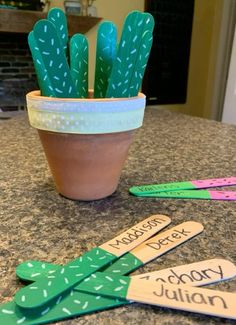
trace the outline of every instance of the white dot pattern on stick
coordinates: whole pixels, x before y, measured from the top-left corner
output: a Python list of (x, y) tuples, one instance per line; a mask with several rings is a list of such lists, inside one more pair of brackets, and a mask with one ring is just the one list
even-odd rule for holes
[(81, 34), (74, 34), (70, 41), (70, 59), (71, 75), (73, 80), (76, 87), (77, 96), (81, 98), (87, 98), (88, 96), (88, 44), (87, 40), (85, 36)]
[[(140, 78), (142, 79), (145, 68), (140, 69), (145, 65), (148, 58), (146, 54), (150, 52), (151, 47), (146, 45), (146, 41), (149, 45), (150, 36), (147, 40), (142, 37), (148, 31), (152, 35), (154, 24), (153, 20), (150, 19), (150, 15), (146, 13), (133, 12), (127, 16), (123, 29), (119, 48), (116, 59), (114, 62), (106, 95), (106, 97), (132, 97), (137, 95), (141, 83)], [(135, 86), (133, 85), (134, 73), (139, 76), (138, 80), (135, 80)], [(132, 85), (134, 87), (132, 92), (128, 91)], [(137, 74), (137, 70), (140, 71), (142, 72)], [(141, 64), (138, 62), (138, 57)], [(144, 47), (145, 51), (141, 48)]]
[[(103, 261), (107, 261), (107, 263), (114, 259), (114, 255), (108, 255), (107, 252), (101, 249), (95, 248), (88, 252), (83, 255), (83, 258), (80, 257), (62, 268), (58, 270), (54, 273), (55, 278), (53, 279), (49, 276), (42, 278), (31, 285), (23, 288), (16, 293), (15, 299), (16, 303), (23, 307), (28, 306), (33, 308), (42, 305), (58, 295), (58, 293), (68, 290), (69, 288), (73, 286), (81, 280), (93, 273), (97, 269), (107, 264)], [(72, 268), (69, 266), (79, 266), (82, 272), (78, 272), (78, 268)], [(99, 260), (101, 256), (106, 256), (106, 259)], [(30, 289), (33, 286), (37, 288), (33, 290)], [(93, 278), (97, 276), (95, 275), (90, 277)]]
[[(38, 47), (43, 56), (38, 56), (38, 61), (42, 63), (45, 67), (47, 71), (51, 86), (57, 95), (57, 97), (76, 97), (75, 89), (70, 75), (69, 68), (66, 57), (64, 52), (63, 47), (57, 35), (57, 32), (54, 24), (49, 21), (45, 20), (41, 20), (34, 26), (33, 33), (35, 39)], [(65, 87), (61, 90), (61, 84), (65, 81)]]

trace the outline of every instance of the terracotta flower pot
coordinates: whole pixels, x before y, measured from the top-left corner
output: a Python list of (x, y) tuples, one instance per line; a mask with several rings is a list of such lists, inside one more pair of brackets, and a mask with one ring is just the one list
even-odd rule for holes
[(122, 169), (124, 165), (133, 136), (134, 130), (141, 126), (143, 120), (145, 105), (145, 97), (142, 93), (138, 97), (116, 99), (112, 98), (104, 99), (67, 99), (53, 98), (40, 96), (39, 91), (34, 91), (27, 94), (27, 106), (29, 119), (31, 126), (37, 128), (45, 153), (58, 192), (71, 199), (84, 200), (97, 200), (111, 195), (117, 188)]

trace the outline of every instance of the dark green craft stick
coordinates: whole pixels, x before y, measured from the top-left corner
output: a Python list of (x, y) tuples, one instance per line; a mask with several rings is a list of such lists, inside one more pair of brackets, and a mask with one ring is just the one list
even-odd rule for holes
[[(133, 250), (104, 270), (108, 280), (112, 274), (127, 274), (153, 259), (165, 253), (188, 240), (200, 233), (203, 229), (202, 225), (195, 222), (189, 221), (174, 227), (148, 240)], [(125, 303), (122, 301), (114, 301), (114, 305), (109, 301), (104, 300), (100, 296), (97, 301), (93, 299), (94, 297), (85, 296), (80, 292), (76, 292), (80, 288), (76, 286), (73, 291), (73, 294), (60, 301), (60, 304), (56, 305), (49, 304), (42, 309), (38, 309), (38, 317), (34, 309), (32, 311), (31, 319), (27, 317), (25, 325), (35, 324), (36, 318), (40, 324), (40, 322), (57, 320), (83, 314), (85, 313), (117, 306), (117, 305)], [(24, 314), (24, 310), (21, 309), (21, 314), (19, 314), (19, 309), (13, 304), (9, 305), (4, 305), (0, 307), (0, 317), (4, 315), (5, 319), (9, 319), (9, 325), (12, 325), (15, 320), (31, 314)], [(171, 220), (164, 216), (160, 216), (157, 220), (162, 221), (162, 224), (159, 225), (160, 229), (169, 223)], [(168, 244), (163, 245), (157, 250), (158, 243), (162, 243), (167, 238), (169, 238)], [(30, 265), (27, 264), (27, 268), (32, 269), (34, 265), (33, 261), (29, 261)], [(7, 312), (13, 312), (7, 316), (1, 310), (4, 309), (9, 311)], [(40, 269), (39, 264), (36, 263), (37, 270)], [(49, 273), (53, 278), (54, 273)], [(37, 281), (32, 286), (36, 286)], [(41, 269), (45, 270), (46, 266)], [(32, 319), (34, 319), (34, 323), (32, 323)]]
[(39, 50), (41, 54), (42, 61), (47, 71), (50, 82), (53, 88), (53, 91), (56, 95), (56, 97), (63, 98), (76, 98), (77, 96), (75, 88), (70, 73), (70, 71), (63, 48), (62, 47), (55, 28), (53, 24), (47, 20), (41, 20), (36, 23), (33, 30), (35, 39), (38, 45)]
[(155, 306), (164, 307), (198, 313), (211, 316), (215, 316), (232, 319), (236, 320), (236, 294), (234, 293), (194, 287), (184, 284), (179, 284), (179, 285), (153, 281), (145, 283), (140, 279), (122, 276), (112, 275), (108, 279), (105, 273), (97, 272), (92, 277), (88, 278), (79, 285), (82, 292), (88, 292), (97, 295), (103, 295), (107, 297), (112, 297), (140, 303), (150, 304)]
[(28, 36), (28, 42), (31, 52), (33, 60), (39, 86), (41, 91), (41, 95), (43, 96), (56, 97), (56, 94), (49, 79), (48, 74), (43, 62), (42, 57), (35, 39), (33, 31), (31, 31)]
[[(74, 287), (81, 281), (89, 275), (100, 269), (140, 244), (142, 242), (157, 232), (160, 226), (158, 222), (154, 221), (158, 218), (154, 215), (139, 223), (127, 231), (107, 242), (87, 252), (73, 261), (65, 265), (62, 269), (57, 271), (50, 279), (46, 278), (38, 280), (32, 285), (23, 288), (18, 291), (15, 296), (15, 301), (20, 307), (32, 309), (45, 305), (55, 298), (59, 296), (64, 292)], [(153, 224), (144, 232), (139, 236), (133, 236), (129, 242), (125, 241), (125, 245), (122, 239), (137, 231), (144, 224), (153, 220)]]
[(133, 12), (128, 15), (124, 24), (123, 30), (116, 58), (114, 62), (111, 74), (107, 91), (106, 97), (129, 97), (129, 89), (133, 74), (136, 69), (136, 63), (139, 57), (139, 52), (142, 45), (142, 38), (145, 32), (149, 31), (152, 33), (154, 26), (154, 20), (151, 14), (145, 13), (137, 12)]
[(66, 17), (65, 13), (59, 8), (53, 8), (49, 10), (47, 17), (47, 19), (53, 23), (55, 27), (62, 46), (64, 49), (66, 54), (67, 54), (68, 34), (67, 20)]
[[(124, 301), (120, 300), (104, 299), (100, 297), (96, 297), (78, 292), (74, 288), (69, 295), (63, 297), (58, 304), (54, 301), (46, 306), (35, 309), (26, 309), (18, 308), (14, 301), (0, 306), (0, 320), (4, 320), (5, 324), (12, 325), (23, 319), (24, 319), (23, 325), (40, 324), (57, 320), (64, 319), (91, 312), (119, 306), (124, 304)], [(43, 263), (32, 261), (28, 261), (17, 268), (17, 274), (22, 275), (23, 273), (23, 278), (31, 280), (34, 279), (37, 281), (38, 277), (42, 278), (41, 273), (46, 272), (43, 274), (53, 280), (55, 272), (61, 270), (63, 266), (55, 266), (47, 263)], [(125, 254), (126, 258), (121, 260), (118, 264), (114, 263), (111, 267), (111, 272), (117, 271), (120, 268), (119, 274), (124, 274), (128, 273), (142, 265), (141, 261), (130, 254)], [(171, 221), (169, 217), (160, 215), (156, 215), (149, 219), (148, 223), (143, 223), (141, 227), (132, 228), (132, 230), (141, 236), (142, 231), (137, 229), (143, 229), (147, 230), (151, 225), (157, 227), (156, 232), (166, 227)], [(27, 274), (33, 269), (35, 270), (32, 274), (33, 276), (28, 278)], [(153, 258), (157, 255), (157, 251), (153, 250)], [(110, 273), (110, 266), (106, 270)], [(35, 288), (37, 282), (31, 286)]]
[(80, 34), (74, 34), (70, 41), (70, 66), (72, 79), (75, 85), (76, 90), (77, 92), (77, 96), (80, 98), (87, 98), (88, 96), (88, 43), (87, 39), (84, 35)]
[(141, 47), (139, 51), (139, 54), (136, 62), (134, 71), (131, 80), (129, 88), (129, 92), (128, 97), (132, 97), (137, 96), (141, 86), (145, 71), (150, 53), (152, 45), (153, 39), (152, 33), (148, 31), (146, 32), (145, 32), (142, 38)]
[(126, 97), (125, 93), (126, 87), (125, 87), (129, 81), (129, 76), (134, 63), (130, 61), (131, 52), (135, 50), (140, 39), (138, 39), (136, 32), (138, 25), (142, 20), (142, 13), (137, 11), (132, 11), (126, 18), (123, 26), (122, 33), (118, 48), (116, 57), (114, 61), (107, 90), (106, 96), (107, 98), (114, 97), (118, 98), (119, 97)]
[(108, 21), (104, 21), (104, 22), (100, 24), (98, 29), (97, 36), (96, 60), (95, 74), (94, 91), (94, 98), (104, 98), (106, 94), (108, 83), (110, 76), (113, 64), (115, 58), (117, 42), (117, 31), (116, 27), (113, 23)]

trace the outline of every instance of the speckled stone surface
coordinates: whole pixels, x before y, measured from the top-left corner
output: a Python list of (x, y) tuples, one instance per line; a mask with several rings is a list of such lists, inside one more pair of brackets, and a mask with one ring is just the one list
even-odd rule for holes
[[(216, 257), (228, 259), (236, 264), (236, 202), (172, 199), (140, 198), (129, 195), (128, 190), (133, 185), (170, 182), (231, 176), (236, 176), (236, 127), (216, 122), (151, 108), (146, 110), (144, 126), (137, 131), (117, 190), (110, 198), (92, 202), (71, 201), (57, 194), (36, 131), (28, 126), (27, 116), (14, 117), (10, 120), (0, 122), (0, 200), (1, 204), (0, 245), (0, 303), (9, 301), (22, 285), (17, 279), (14, 272), (17, 265), (27, 259), (37, 259), (57, 263), (66, 263), (95, 246), (103, 243), (151, 214), (165, 214), (171, 217), (174, 225), (189, 220), (201, 222), (205, 228), (204, 233), (135, 272), (145, 272)], [(60, 324), (118, 325), (123, 324), (175, 325), (200, 324), (233, 324), (233, 321), (184, 312), (138, 304), (134, 304), (61, 322)], [(236, 279), (209, 286), (209, 287), (232, 292), (236, 291)], [(231, 188), (236, 190), (236, 186)]]

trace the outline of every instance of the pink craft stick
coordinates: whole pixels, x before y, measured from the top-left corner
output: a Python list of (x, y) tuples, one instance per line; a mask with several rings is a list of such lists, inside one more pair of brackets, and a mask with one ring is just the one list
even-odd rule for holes
[(207, 188), (212, 187), (225, 186), (236, 185), (236, 177), (228, 177), (226, 178), (218, 178), (214, 179), (198, 180), (191, 181), (191, 183), (197, 187), (198, 188)]
[(208, 191), (210, 195), (211, 199), (216, 200), (236, 200), (236, 191)]

